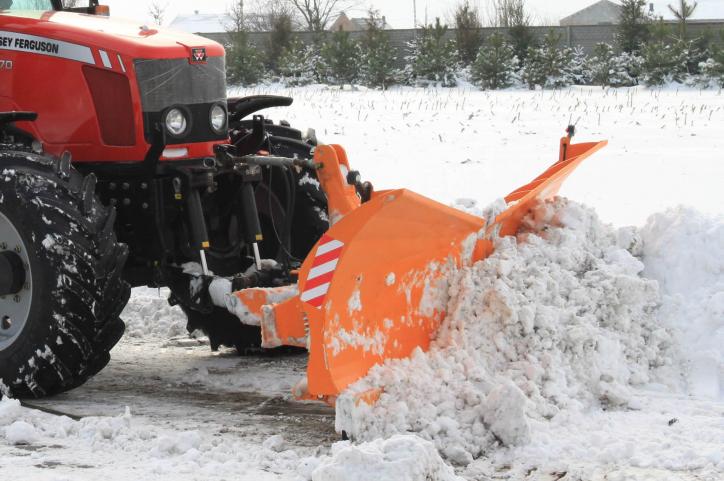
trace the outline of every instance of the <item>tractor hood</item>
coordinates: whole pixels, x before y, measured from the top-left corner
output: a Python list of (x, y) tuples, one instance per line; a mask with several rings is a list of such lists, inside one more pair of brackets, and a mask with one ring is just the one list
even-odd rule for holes
[(221, 45), (211, 40), (196, 35), (155, 27), (149, 27), (138, 21), (124, 19), (67, 12), (17, 11), (0, 11), (0, 30), (26, 34), (93, 47), (102, 48), (135, 58), (187, 58), (191, 48), (205, 48), (208, 57), (224, 56), (224, 50)]

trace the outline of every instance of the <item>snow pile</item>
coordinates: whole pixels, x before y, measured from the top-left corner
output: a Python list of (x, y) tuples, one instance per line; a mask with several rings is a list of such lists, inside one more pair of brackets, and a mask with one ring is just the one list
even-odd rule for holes
[(646, 276), (656, 279), (659, 283), (663, 297), (663, 305), (659, 316), (663, 323), (675, 330), (676, 336), (689, 363), (689, 391), (696, 395), (724, 399), (724, 218), (708, 217), (692, 209), (680, 207), (650, 217), (646, 225), (641, 231)]
[[(641, 247), (636, 235), (619, 235), (610, 227), (601, 223), (593, 211), (562, 199), (541, 206), (527, 220), (518, 238), (499, 239), (493, 256), (459, 272), (451, 280), (449, 314), (429, 352), (416, 351), (409, 359), (391, 361), (373, 369), (367, 377), (350, 388), (337, 402), (337, 427), (360, 441), (411, 432), (432, 441), (444, 456), (454, 463), (466, 465), (495, 445), (522, 445), (530, 440), (530, 422), (551, 419), (563, 410), (579, 411), (592, 406), (624, 407), (631, 398), (630, 386), (652, 381), (652, 369), (671, 363), (670, 334), (656, 323), (656, 308), (660, 299), (656, 282), (640, 277), (645, 266), (628, 251)], [(380, 387), (384, 393), (374, 406), (354, 402), (356, 394)]]
[(157, 337), (164, 339), (189, 335), (186, 328), (187, 320), (183, 312), (178, 306), (170, 306), (167, 300), (169, 293), (168, 289), (157, 289), (141, 287), (133, 289), (129, 302), (120, 317), (126, 322), (126, 337), (135, 338)]
[(412, 435), (397, 435), (385, 440), (381, 439), (355, 446), (348, 442), (341, 442), (333, 445), (331, 456), (322, 458), (305, 458), (300, 464), (298, 471), (303, 478), (312, 481), (357, 481), (380, 480), (411, 481), (462, 481), (442, 459), (432, 443)]

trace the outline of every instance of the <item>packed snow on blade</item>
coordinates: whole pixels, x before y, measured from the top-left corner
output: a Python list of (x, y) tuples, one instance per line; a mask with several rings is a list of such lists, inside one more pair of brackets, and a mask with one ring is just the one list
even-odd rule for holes
[[(635, 256), (640, 242), (617, 233), (613, 228), (602, 223), (593, 211), (561, 198), (539, 205), (524, 221), (518, 236), (497, 239), (495, 252), (488, 258), (450, 274), (446, 294), (448, 314), (428, 352), (417, 349), (409, 359), (389, 360), (345, 391), (337, 401), (337, 429), (361, 441), (410, 432), (434, 442), (441, 453), (453, 463), (464, 465), (498, 446), (518, 446), (530, 442), (533, 423), (552, 419), (564, 411), (576, 412), (600, 406), (610, 409), (630, 408), (633, 387), (663, 380), (674, 384), (678, 378), (666, 375), (674, 357), (672, 333), (660, 325), (656, 312), (661, 299), (657, 282), (643, 277), (644, 264)], [(382, 393), (375, 404), (360, 403), (358, 397), (372, 389)]]

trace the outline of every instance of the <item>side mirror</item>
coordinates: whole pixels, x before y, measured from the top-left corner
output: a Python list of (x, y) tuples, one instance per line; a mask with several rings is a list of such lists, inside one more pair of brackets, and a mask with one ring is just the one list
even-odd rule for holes
[(105, 16), (109, 16), (110, 14), (110, 7), (106, 5), (97, 5), (93, 7), (92, 8), (92, 12), (94, 15)]

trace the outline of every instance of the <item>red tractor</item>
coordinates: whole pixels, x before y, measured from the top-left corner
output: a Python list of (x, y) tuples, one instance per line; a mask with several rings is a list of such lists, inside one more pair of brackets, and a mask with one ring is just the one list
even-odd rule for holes
[[(0, 375), (0, 390), (15, 396), (44, 396), (77, 387), (105, 367), (125, 328), (120, 315), (129, 298), (130, 286), (168, 286), (172, 292), (168, 302), (179, 305), (187, 315), (189, 331), (200, 329), (208, 335), (213, 349), (225, 344), (243, 350), (259, 345), (259, 327), (245, 325), (210, 299), (207, 286), (194, 286), (194, 280), (212, 278), (211, 274), (229, 279), (234, 290), (292, 284), (301, 261), (328, 227), (325, 195), (320, 189), (311, 159), (316, 142), (313, 131), (303, 133), (284, 122), (275, 124), (254, 113), (265, 108), (291, 105), (290, 98), (266, 96), (227, 99), (224, 49), (219, 44), (197, 36), (151, 28), (136, 22), (108, 18), (108, 9), (91, 0), (83, 8), (64, 8), (61, 0), (0, 0)], [(201, 270), (203, 277), (190, 275)]]

